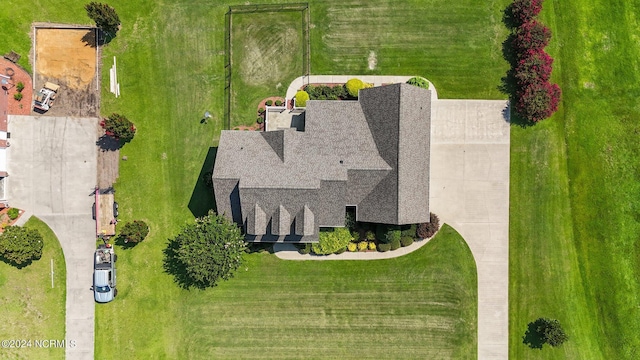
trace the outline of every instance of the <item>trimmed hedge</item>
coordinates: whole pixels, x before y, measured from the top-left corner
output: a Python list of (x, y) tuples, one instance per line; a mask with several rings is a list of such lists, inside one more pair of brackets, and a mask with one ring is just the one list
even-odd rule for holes
[(358, 251), (366, 251), (368, 247), (368, 242), (366, 241), (362, 241), (357, 244), (358, 248)]
[(273, 101), (271, 100), (267, 100), (265, 103), (266, 106), (271, 106), (273, 105)]
[(357, 244), (353, 242), (350, 242), (347, 246), (347, 250), (350, 252), (356, 252), (357, 250)]
[(393, 251), (399, 249), (401, 246), (400, 239), (394, 239), (390, 244), (392, 252)]
[(283, 104), (284, 103), (280, 100), (276, 100), (275, 102), (275, 106), (282, 106)]
[(368, 242), (368, 250), (376, 250), (376, 246), (375, 242)]
[(310, 99), (309, 95), (306, 91), (302, 90), (300, 90), (296, 93), (295, 97), (296, 107), (306, 107), (306, 102)]
[(395, 241), (397, 241), (399, 242), (402, 236), (400, 230), (393, 229), (389, 229), (386, 234), (385, 237), (385, 242), (387, 243), (391, 243)]
[(405, 236), (401, 238), (400, 242), (402, 247), (405, 247), (410, 245), (413, 244), (414, 240), (413, 237), (409, 236)]

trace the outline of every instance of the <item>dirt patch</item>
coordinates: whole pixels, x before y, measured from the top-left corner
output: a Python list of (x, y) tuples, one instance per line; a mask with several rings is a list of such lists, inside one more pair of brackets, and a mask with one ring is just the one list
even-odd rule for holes
[(377, 62), (377, 57), (375, 52), (374, 51), (370, 51), (368, 59), (368, 66), (369, 70), (373, 70), (376, 68)]
[(37, 90), (47, 81), (61, 85), (54, 106), (45, 114), (55, 116), (97, 116), (99, 112), (100, 97), (98, 88), (97, 67), (98, 55), (96, 46), (95, 31), (91, 29), (37, 28), (35, 33), (36, 43), (35, 74), (34, 79)]

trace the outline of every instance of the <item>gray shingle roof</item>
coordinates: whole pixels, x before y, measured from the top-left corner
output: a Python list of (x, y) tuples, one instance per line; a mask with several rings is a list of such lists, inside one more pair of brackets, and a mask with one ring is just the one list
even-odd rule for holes
[(430, 92), (410, 85), (396, 84), (387, 86), (361, 90), (359, 101), (307, 101), (304, 132), (291, 129), (268, 132), (222, 131), (213, 176), (215, 194), (218, 211), (243, 224), (249, 241), (317, 241), (319, 226), (344, 226), (345, 206), (356, 205), (358, 221), (401, 224), (429, 221), (428, 194), (430, 116)]

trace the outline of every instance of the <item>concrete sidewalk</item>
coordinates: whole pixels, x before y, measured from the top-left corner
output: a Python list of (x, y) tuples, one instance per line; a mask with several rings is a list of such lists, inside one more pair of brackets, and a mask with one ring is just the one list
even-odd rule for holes
[(8, 199), (11, 205), (28, 211), (20, 219), (22, 223), (32, 214), (46, 222), (59, 239), (65, 257), (67, 277), (66, 282), (66, 339), (68, 345), (74, 340), (75, 346), (66, 348), (66, 359), (94, 359), (94, 315), (95, 305), (92, 291), (93, 253), (95, 249), (95, 223), (92, 218), (93, 189), (96, 184), (97, 150), (96, 146), (98, 118), (86, 118), (10, 116), (8, 125), (11, 133), (11, 146), (8, 150), (9, 182)]
[[(293, 80), (289, 86), (286, 93), (286, 100), (293, 99), (297, 91), (303, 86), (312, 83), (345, 83), (350, 79), (357, 78), (365, 82), (373, 84), (375, 86), (380, 86), (384, 84), (403, 83), (414, 76), (395, 76), (373, 75), (310, 75), (308, 76), (302, 76)], [(435, 88), (431, 85), (430, 90), (433, 90), (432, 94), (437, 98)]]

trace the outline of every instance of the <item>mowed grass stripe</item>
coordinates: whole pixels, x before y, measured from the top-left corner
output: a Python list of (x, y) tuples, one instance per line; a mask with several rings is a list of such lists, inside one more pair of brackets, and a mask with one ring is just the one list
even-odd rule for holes
[(302, 262), (280, 261), (270, 255), (254, 254), (247, 256), (246, 264), (232, 281), (220, 284), (214, 291), (200, 294), (193, 293), (184, 305), (186, 320), (194, 329), (207, 329), (203, 333), (193, 332), (185, 339), (189, 344), (182, 355), (187, 358), (207, 358), (192, 350), (205, 346), (212, 352), (206, 356), (218, 358), (329, 358), (337, 356), (344, 358), (429, 358), (438, 355), (447, 358), (475, 358), (477, 306), (475, 266), (468, 266), (472, 258), (467, 246), (455, 231), (446, 226), (437, 238), (415, 253), (393, 260), (374, 261)]

